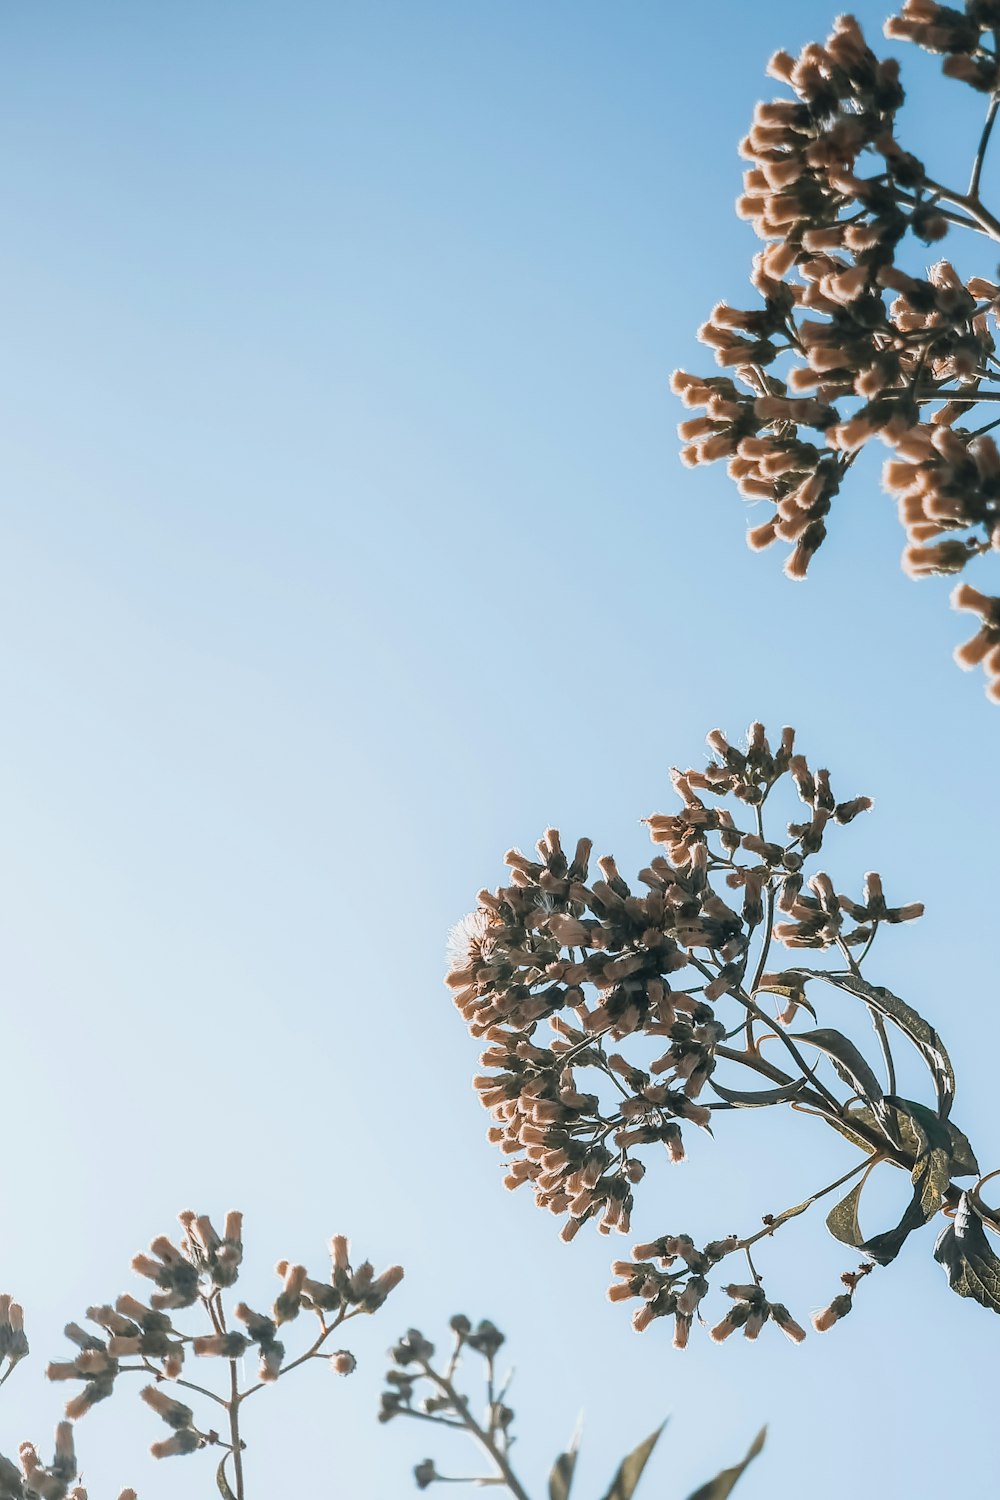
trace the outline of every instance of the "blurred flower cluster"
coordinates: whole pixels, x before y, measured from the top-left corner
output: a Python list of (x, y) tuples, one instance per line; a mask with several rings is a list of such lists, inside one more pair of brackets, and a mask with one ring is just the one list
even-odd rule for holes
[[(45, 1468), (31, 1443), (20, 1447), (20, 1468), (0, 1456), (0, 1500), (86, 1500), (86, 1490), (72, 1483), (77, 1475), (72, 1424), (96, 1404), (114, 1394), (121, 1379), (137, 1375), (153, 1378), (139, 1390), (144, 1403), (166, 1424), (170, 1435), (150, 1445), (155, 1458), (187, 1455), (210, 1446), (222, 1453), (214, 1479), (218, 1491), (234, 1500), (245, 1500), (242, 1409), (247, 1398), (311, 1360), (322, 1359), (336, 1375), (351, 1375), (357, 1363), (352, 1351), (330, 1348), (330, 1337), (350, 1319), (377, 1311), (404, 1276), (401, 1267), (391, 1266), (377, 1276), (370, 1262), (352, 1267), (348, 1239), (338, 1234), (330, 1240), (331, 1267), (326, 1279), (314, 1279), (303, 1265), (281, 1260), (275, 1268), (281, 1284), (268, 1311), (257, 1311), (241, 1300), (229, 1308), (224, 1295), (237, 1283), (243, 1258), (242, 1214), (229, 1212), (220, 1234), (208, 1216), (187, 1211), (179, 1215), (182, 1233), (176, 1240), (162, 1234), (131, 1261), (133, 1270), (156, 1286), (145, 1303), (125, 1291), (112, 1303), (89, 1306), (85, 1317), (94, 1331), (73, 1321), (64, 1330), (78, 1352), (70, 1359), (49, 1363), (49, 1380), (79, 1382), (81, 1389), (66, 1403), (67, 1420), (59, 1425), (55, 1460)], [(0, 1297), (0, 1349), (10, 1362), (4, 1377), (27, 1352), (21, 1309), (7, 1296)], [(303, 1350), (289, 1358), (283, 1332), (301, 1313), (313, 1315)], [(176, 1315), (191, 1310), (201, 1315), (202, 1328), (180, 1327)], [(245, 1382), (244, 1360), (253, 1355), (256, 1373)], [(181, 1389), (197, 1398), (192, 1405), (173, 1393)], [(211, 1385), (213, 1369), (224, 1375), (219, 1385)], [(135, 1491), (125, 1490), (118, 1500), (135, 1500)]]
[[(380, 1419), (384, 1422), (401, 1415), (470, 1436), (492, 1467), (489, 1474), (457, 1475), (440, 1473), (435, 1458), (425, 1458), (414, 1467), (414, 1478), (421, 1491), (436, 1483), (461, 1483), (502, 1488), (515, 1500), (530, 1500), (527, 1490), (511, 1464), (515, 1412), (507, 1403), (512, 1371), (497, 1382), (496, 1357), (506, 1338), (489, 1319), (475, 1325), (460, 1313), (450, 1319), (451, 1347), (447, 1359), (435, 1366), (435, 1346), (418, 1329), (410, 1329), (391, 1350)], [(605, 1500), (631, 1500), (663, 1431), (662, 1425), (621, 1461)], [(743, 1460), (700, 1488), (689, 1500), (724, 1500), (764, 1445), (764, 1431), (760, 1432)], [(557, 1456), (548, 1479), (549, 1500), (570, 1500), (574, 1482), (580, 1429), (567, 1450)], [(483, 1384), (482, 1403), (475, 1401), (457, 1382), (468, 1353), (478, 1356)]]
[[(779, 51), (768, 68), (791, 94), (758, 105), (741, 151), (749, 164), (737, 210), (766, 245), (753, 259), (751, 279), (761, 301), (749, 311), (719, 303), (699, 332), (729, 375), (674, 374), (674, 390), (700, 414), (681, 423), (684, 462), (693, 465), (724, 459), (743, 497), (771, 509), (747, 534), (754, 550), (782, 541), (791, 547), (785, 572), (801, 579), (826, 535), (830, 509), (858, 452), (875, 437), (891, 450), (882, 475), (907, 535), (902, 566), (913, 577), (957, 573), (971, 561), (1000, 547), (1000, 455), (990, 431), (998, 425), (989, 405), (1000, 399), (1000, 371), (995, 342), (1000, 286), (990, 275), (963, 278), (947, 258), (922, 268), (907, 248), (939, 242), (956, 227), (1000, 242), (1000, 222), (980, 199), (981, 173), (998, 106), (1000, 7), (995, 0), (967, 0), (963, 12), (925, 0), (910, 0), (886, 24), (886, 34), (943, 55), (944, 74), (990, 96), (967, 187), (940, 182), (897, 138), (897, 118), (904, 99), (898, 62), (876, 57), (853, 16), (839, 16), (825, 44), (808, 44), (797, 57)], [(956, 607), (975, 607), (984, 622), (978, 640), (955, 653), (961, 666), (984, 665), (990, 698), (1000, 702), (1000, 598), (958, 591)]]

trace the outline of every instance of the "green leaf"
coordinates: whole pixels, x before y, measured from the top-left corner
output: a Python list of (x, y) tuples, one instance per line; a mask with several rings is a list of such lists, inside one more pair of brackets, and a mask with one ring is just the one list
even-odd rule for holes
[(942, 1120), (930, 1109), (921, 1103), (892, 1096), (890, 1103), (905, 1116), (901, 1122), (904, 1145), (915, 1150), (913, 1140), (907, 1138), (910, 1129), (907, 1117), (924, 1132), (932, 1146), (947, 1152), (951, 1159), (951, 1176), (979, 1175), (979, 1167), (970, 1143), (962, 1131), (949, 1120)]
[[(892, 1098), (888, 1102), (895, 1110), (907, 1148), (913, 1152), (915, 1159), (911, 1174), (914, 1190), (913, 1195), (899, 1222), (894, 1228), (865, 1240), (857, 1217), (860, 1198), (868, 1173), (831, 1211), (826, 1221), (830, 1233), (841, 1242), (863, 1251), (879, 1264), (886, 1265), (896, 1258), (909, 1234), (929, 1221), (940, 1209), (943, 1195), (950, 1184), (952, 1165), (949, 1134), (946, 1125), (931, 1112), (925, 1110), (931, 1129), (925, 1132), (922, 1121), (906, 1108), (911, 1102)], [(931, 1143), (943, 1139), (948, 1149)], [(869, 1120), (874, 1119), (870, 1111), (863, 1111)]]
[(968, 1194), (963, 1192), (954, 1218), (941, 1233), (935, 1245), (934, 1257), (945, 1269), (950, 1287), (961, 1296), (972, 1298), (988, 1309), (1000, 1314), (1000, 1261), (989, 1243), (979, 1215), (970, 1201)]
[(883, 1133), (895, 1144), (899, 1144), (898, 1132), (891, 1111), (884, 1101), (883, 1091), (872, 1069), (856, 1045), (840, 1032), (830, 1028), (818, 1028), (810, 1031), (792, 1034), (793, 1041), (806, 1043), (829, 1055), (839, 1076), (871, 1105)]
[(570, 1493), (577, 1457), (580, 1433), (578, 1427), (567, 1450), (559, 1455), (556, 1460), (549, 1477), (549, 1500), (569, 1500)]
[(954, 1098), (956, 1082), (952, 1064), (942, 1041), (932, 1026), (904, 1001), (882, 986), (874, 986), (854, 975), (801, 969), (788, 972), (822, 980), (862, 999), (903, 1031), (921, 1054), (934, 1079), (940, 1117), (947, 1118)]
[(863, 1242), (859, 1247), (879, 1265), (888, 1265), (896, 1258), (909, 1234), (927, 1222), (922, 1203), (922, 1187), (917, 1187), (911, 1200), (898, 1224), (893, 1229), (879, 1234)]
[(228, 1482), (225, 1471), (225, 1464), (229, 1455), (225, 1454), (217, 1469), (216, 1478), (217, 1487), (224, 1500), (237, 1500)]
[[(901, 1145), (916, 1157), (923, 1150), (918, 1127), (922, 1127), (931, 1143), (949, 1152), (951, 1175), (960, 1177), (979, 1173), (979, 1167), (967, 1136), (950, 1120), (942, 1120), (927, 1106), (895, 1096), (887, 1096), (887, 1101), (896, 1111)], [(878, 1123), (872, 1111), (865, 1106), (848, 1110), (846, 1114), (838, 1119), (829, 1118), (829, 1123), (854, 1144), (870, 1154), (873, 1149), (871, 1142), (852, 1129), (852, 1122), (868, 1130), (877, 1129)]]
[(827, 1227), (832, 1236), (843, 1243), (857, 1249), (861, 1248), (863, 1241), (858, 1215), (858, 1210), (861, 1193), (867, 1180), (865, 1175), (829, 1213), (826, 1220)]
[[(936, 1139), (943, 1137), (945, 1145), (932, 1144), (931, 1138), (918, 1119), (914, 1118), (914, 1127), (919, 1143), (919, 1149), (912, 1175), (913, 1182), (920, 1195), (921, 1206), (927, 1221), (940, 1210), (944, 1194), (950, 1185), (952, 1164), (950, 1142), (944, 1130), (939, 1138), (936, 1128), (933, 1133)], [(939, 1127), (941, 1123), (935, 1120), (935, 1126)]]
[(603, 1500), (631, 1500), (642, 1473), (665, 1426), (666, 1421), (623, 1460)]
[(948, 1131), (951, 1144), (952, 1160), (951, 1164), (953, 1176), (979, 1175), (980, 1169), (974, 1152), (968, 1139), (961, 1130), (949, 1119), (943, 1121)]
[(766, 1427), (760, 1430), (743, 1460), (738, 1464), (723, 1471), (707, 1484), (702, 1486), (690, 1496), (688, 1500), (726, 1500), (748, 1466), (760, 1453), (764, 1445), (767, 1430)]
[(807, 1078), (799, 1078), (787, 1084), (772, 1089), (753, 1091), (742, 1091), (729, 1089), (710, 1078), (709, 1085), (723, 1100), (739, 1108), (765, 1107), (792, 1100), (808, 1083)]
[(878, 1148), (867, 1138), (852, 1128), (852, 1123), (856, 1121), (859, 1126), (869, 1129), (878, 1129), (878, 1123), (872, 1111), (866, 1107), (847, 1108), (843, 1115), (838, 1118), (831, 1116), (826, 1117), (829, 1124), (848, 1140), (869, 1155), (874, 1154)]

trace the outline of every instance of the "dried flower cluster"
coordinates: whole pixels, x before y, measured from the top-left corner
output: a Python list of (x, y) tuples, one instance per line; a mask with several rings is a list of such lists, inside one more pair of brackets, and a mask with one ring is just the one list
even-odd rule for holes
[(0, 1300), (0, 1386), (6, 1381), (17, 1365), (29, 1352), (29, 1345), (25, 1334), (23, 1309), (7, 1294), (1, 1294)]
[[(396, 1266), (376, 1278), (369, 1264), (351, 1269), (348, 1242), (340, 1235), (331, 1240), (332, 1273), (328, 1281), (314, 1282), (301, 1267), (282, 1262), (277, 1269), (284, 1283), (268, 1315), (252, 1313), (241, 1303), (235, 1315), (247, 1327), (247, 1335), (227, 1333), (221, 1293), (236, 1282), (242, 1257), (241, 1216), (230, 1213), (220, 1237), (207, 1217), (186, 1213), (180, 1216), (185, 1233), (177, 1245), (160, 1235), (151, 1246), (152, 1255), (136, 1255), (132, 1266), (158, 1284), (147, 1311), (181, 1310), (201, 1303), (217, 1330), (210, 1335), (177, 1335), (176, 1342), (199, 1356), (223, 1358), (231, 1366), (228, 1398), (181, 1377), (182, 1360), (169, 1377), (155, 1367), (173, 1353), (144, 1348), (141, 1322), (128, 1331), (122, 1325), (133, 1321), (133, 1299), (126, 1297), (127, 1311), (91, 1308), (88, 1317), (110, 1333), (107, 1340), (92, 1339), (74, 1324), (67, 1331), (82, 1352), (70, 1366), (56, 1366), (52, 1379), (80, 1377), (92, 1383), (96, 1365), (108, 1374), (108, 1361), (141, 1357), (142, 1365), (116, 1367), (114, 1374), (147, 1369), (157, 1381), (142, 1389), (142, 1398), (175, 1434), (152, 1449), (157, 1458), (218, 1444), (225, 1450), (212, 1487), (226, 1500), (238, 1500), (245, 1495), (238, 1413), (241, 1400), (261, 1387), (259, 1381), (241, 1392), (236, 1364), (254, 1343), (262, 1349), (260, 1380), (267, 1383), (312, 1358), (327, 1359), (335, 1374), (352, 1374), (357, 1361), (348, 1350), (324, 1351), (325, 1338), (347, 1318), (377, 1310), (403, 1274)], [(516, 1500), (530, 1500), (510, 1464), (514, 1413), (505, 1400), (513, 1372), (497, 1383), (495, 1358), (506, 1340), (495, 1324), (458, 1315), (451, 1319), (452, 1349), (445, 1369), (433, 1368), (434, 1345), (412, 1328), (393, 1347), (378, 1419), (383, 1423), (398, 1415), (414, 1417), (469, 1434), (492, 1462), (493, 1474), (459, 1479), (439, 1473), (432, 1458), (415, 1465), (414, 1479), (421, 1490), (438, 1481), (501, 1486)], [(88, 1491), (79, 1480), (73, 1421), (58, 1423), (53, 1460), (44, 1464), (34, 1443), (21, 1443), (17, 1465), (0, 1453), (0, 1500), (88, 1500)], [(304, 1310), (317, 1315), (320, 1332), (310, 1348), (290, 1364), (266, 1357), (277, 1346), (276, 1331)], [(662, 1431), (662, 1426), (621, 1462), (610, 1493), (617, 1500), (631, 1500)], [(198, 1393), (227, 1410), (230, 1444), (214, 1430), (199, 1430), (193, 1408), (172, 1394), (168, 1386)], [(0, 1340), (10, 1347), (14, 1361), (0, 1382), (28, 1352), (20, 1308), (5, 1294), (0, 1297)], [(464, 1356), (477, 1355), (484, 1373), (485, 1411), (481, 1421), (473, 1414), (470, 1397), (457, 1389), (456, 1376)], [(698, 1490), (691, 1500), (723, 1500), (764, 1445), (761, 1431), (743, 1460)], [(579, 1434), (568, 1451), (558, 1455), (550, 1477), (548, 1494), (556, 1500), (570, 1500)], [(139, 1500), (130, 1486), (120, 1491), (116, 1500)], [(116, 1338), (141, 1342), (112, 1348)], [(233, 1489), (226, 1466), (233, 1459)]]
[[(680, 424), (684, 461), (693, 465), (723, 459), (743, 496), (774, 508), (747, 536), (755, 551), (780, 540), (792, 547), (785, 572), (801, 579), (825, 537), (832, 504), (858, 451), (875, 436), (892, 451), (882, 473), (907, 535), (902, 566), (912, 577), (958, 573), (971, 560), (1000, 547), (1000, 461), (988, 404), (1000, 400), (1000, 371), (995, 340), (1000, 284), (980, 275), (964, 280), (947, 259), (926, 268), (899, 263), (909, 247), (939, 242), (956, 227), (1000, 241), (1000, 222), (980, 199), (981, 171), (998, 107), (1000, 2), (967, 0), (963, 12), (925, 0), (910, 0), (886, 24), (886, 34), (943, 55), (943, 73), (991, 96), (967, 188), (960, 190), (940, 182), (897, 138), (897, 118), (904, 99), (898, 62), (875, 56), (853, 16), (840, 16), (825, 44), (808, 44), (796, 58), (779, 51), (768, 69), (792, 94), (759, 105), (740, 152), (750, 161), (737, 209), (767, 246), (753, 260), (751, 279), (762, 303), (749, 311), (719, 304), (699, 333), (728, 375), (674, 374), (674, 388), (686, 405), (703, 413)], [(983, 663), (991, 699), (1000, 702), (1000, 658), (996, 652), (1000, 599), (976, 594), (985, 634), (980, 648), (961, 647), (955, 657), (964, 668)], [(969, 592), (959, 590), (953, 602), (966, 609)]]
[[(113, 1303), (88, 1307), (86, 1316), (95, 1331), (71, 1322), (65, 1332), (78, 1351), (73, 1358), (48, 1365), (49, 1380), (81, 1382), (81, 1389), (66, 1404), (66, 1415), (73, 1422), (114, 1392), (120, 1379), (138, 1374), (153, 1378), (139, 1394), (171, 1432), (150, 1448), (156, 1458), (189, 1454), (210, 1446), (222, 1451), (216, 1480), (222, 1493), (244, 1500), (243, 1453), (239, 1416), (247, 1398), (309, 1360), (324, 1359), (336, 1375), (351, 1374), (357, 1361), (348, 1349), (329, 1350), (330, 1336), (352, 1317), (377, 1311), (402, 1278), (402, 1268), (393, 1265), (377, 1277), (370, 1262), (351, 1268), (348, 1240), (339, 1235), (330, 1240), (331, 1272), (324, 1281), (312, 1278), (304, 1266), (283, 1261), (275, 1268), (282, 1284), (269, 1311), (257, 1311), (241, 1301), (228, 1310), (223, 1294), (237, 1283), (243, 1256), (241, 1213), (228, 1213), (220, 1235), (209, 1217), (188, 1211), (179, 1215), (183, 1233), (177, 1242), (162, 1234), (132, 1261), (133, 1270), (156, 1286), (146, 1303), (125, 1292)], [(289, 1360), (281, 1332), (302, 1313), (311, 1314), (316, 1320), (306, 1349)], [(224, 1434), (172, 1392), (179, 1387), (209, 1401), (209, 1417), (221, 1407), (225, 1413)], [(192, 1355), (196, 1363), (216, 1361), (226, 1377), (221, 1391), (202, 1383), (202, 1371), (188, 1371)], [(174, 1315), (190, 1309), (201, 1311), (203, 1330), (180, 1329)], [(256, 1376), (243, 1386), (240, 1364), (249, 1354), (256, 1358)], [(38, 1490), (42, 1500), (60, 1500), (70, 1491), (51, 1487)], [(72, 1454), (71, 1424), (61, 1427), (63, 1449)], [(68, 1481), (73, 1476), (57, 1454), (57, 1465)]]
[[(826, 770), (812, 770), (787, 728), (773, 751), (761, 725), (753, 724), (742, 751), (714, 730), (708, 767), (671, 773), (682, 810), (645, 819), (654, 843), (663, 849), (629, 886), (611, 856), (597, 860), (598, 878), (591, 878), (588, 839), (567, 854), (555, 829), (545, 832), (535, 860), (514, 849), (506, 857), (512, 883), (479, 895), (479, 906), (454, 932), (448, 983), (472, 1033), (487, 1043), (474, 1084), (493, 1121), (487, 1134), (505, 1158), (505, 1185), (531, 1184), (539, 1206), (566, 1218), (562, 1238), (571, 1240), (585, 1222), (626, 1233), (650, 1148), (681, 1161), (686, 1130), (708, 1129), (717, 1111), (791, 1103), (819, 1116), (862, 1151), (862, 1162), (806, 1201), (812, 1202), (863, 1172), (862, 1180), (829, 1220), (836, 1236), (882, 1265), (893, 1259), (908, 1234), (960, 1197), (951, 1178), (979, 1171), (967, 1140), (949, 1120), (955, 1082), (946, 1051), (933, 1029), (901, 999), (863, 979), (861, 968), (881, 927), (919, 917), (920, 904), (889, 905), (877, 873), (866, 875), (861, 895), (839, 891), (823, 870), (806, 870), (830, 830), (871, 807), (868, 797), (836, 798)], [(756, 1235), (724, 1237), (702, 1248), (677, 1232), (636, 1248), (634, 1262), (617, 1262), (613, 1300), (638, 1296), (637, 1329), (664, 1315), (673, 1318), (675, 1344), (684, 1347), (717, 1263), (736, 1251), (745, 1253), (757, 1291), (729, 1287), (736, 1304), (713, 1331), (720, 1340), (739, 1327), (751, 1338), (770, 1320), (796, 1341), (804, 1331), (780, 1303), (765, 1297), (748, 1251), (807, 1205), (765, 1219)], [(857, 1226), (856, 1200), (871, 1170), (883, 1161), (912, 1174), (915, 1199), (897, 1228), (866, 1240)], [(874, 1067), (845, 1033), (827, 1026), (794, 1032), (800, 1010), (817, 1017), (809, 988), (822, 981), (859, 1003), (875, 1024), (881, 1053)], [(903, 1035), (928, 1067), (935, 1093), (934, 1107), (898, 1097), (890, 1031)], [(767, 970), (772, 944), (833, 954), (843, 968)], [(765, 830), (765, 805), (793, 791), (801, 807), (778, 832)], [(785, 1052), (781, 1068), (760, 1050), (766, 1036)], [(757, 1089), (733, 1086), (739, 1072), (756, 1076)], [(781, 1002), (776, 1016), (764, 1008), (772, 996)]]
[[(42, 1462), (35, 1444), (24, 1441), (19, 1447), (19, 1462), (15, 1463), (0, 1452), (0, 1500), (88, 1500), (88, 1491), (77, 1481), (78, 1473), (72, 1423), (64, 1420), (56, 1429), (54, 1457), (48, 1465)], [(30, 1352), (24, 1329), (23, 1310), (8, 1294), (0, 1294), (0, 1361), (6, 1361), (6, 1368), (0, 1378), (0, 1386), (6, 1381), (15, 1368)], [(118, 1500), (136, 1500), (136, 1492), (129, 1487), (119, 1493)]]
[[(74, 1483), (78, 1474), (72, 1423), (64, 1420), (56, 1428), (55, 1451), (51, 1464), (43, 1464), (34, 1445), (28, 1442), (22, 1444), (19, 1451), (19, 1466), (0, 1454), (0, 1500), (88, 1500), (88, 1491), (82, 1484)], [(137, 1500), (136, 1491), (127, 1487), (119, 1493), (118, 1500)]]

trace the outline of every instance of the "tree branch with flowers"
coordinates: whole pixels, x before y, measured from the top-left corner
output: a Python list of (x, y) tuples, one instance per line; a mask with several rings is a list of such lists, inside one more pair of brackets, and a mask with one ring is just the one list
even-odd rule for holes
[[(921, 916), (920, 903), (890, 904), (877, 872), (867, 873), (859, 893), (839, 891), (823, 869), (808, 870), (829, 835), (872, 807), (866, 796), (837, 799), (826, 770), (813, 770), (786, 728), (773, 751), (761, 724), (753, 724), (743, 751), (713, 730), (709, 765), (671, 773), (681, 810), (644, 819), (658, 852), (630, 886), (610, 855), (590, 875), (591, 841), (582, 838), (570, 854), (553, 828), (540, 839), (536, 859), (512, 849), (506, 856), (511, 884), (480, 892), (478, 907), (454, 932), (448, 983), (472, 1034), (486, 1043), (474, 1084), (492, 1120), (487, 1136), (503, 1155), (506, 1187), (531, 1186), (539, 1206), (563, 1218), (562, 1239), (571, 1241), (585, 1224), (626, 1234), (649, 1159), (684, 1160), (686, 1132), (711, 1129), (738, 1110), (782, 1107), (832, 1128), (861, 1155), (851, 1167), (789, 1207), (763, 1216), (760, 1229), (699, 1244), (673, 1227), (613, 1264), (612, 1301), (639, 1299), (632, 1323), (640, 1332), (660, 1317), (672, 1320), (674, 1346), (684, 1348), (722, 1262), (739, 1257), (744, 1275), (721, 1283), (727, 1310), (707, 1320), (720, 1343), (738, 1330), (752, 1340), (771, 1322), (795, 1343), (806, 1337), (804, 1327), (766, 1287), (757, 1263), (763, 1244), (818, 1202), (851, 1185), (826, 1216), (831, 1234), (864, 1258), (842, 1275), (843, 1288), (812, 1322), (823, 1332), (850, 1312), (857, 1288), (874, 1267), (891, 1264), (911, 1234), (942, 1213), (949, 1217), (935, 1251), (956, 1291), (1000, 1312), (1000, 1263), (987, 1242), (985, 1227), (1000, 1229), (1000, 1219), (981, 1199), (978, 1162), (968, 1140), (951, 1116), (957, 1082), (939, 1033), (911, 1005), (865, 973), (880, 931)], [(908, 1173), (912, 1195), (899, 1223), (866, 1235), (858, 1223), (861, 1195), (875, 1170)], [(870, 1023), (876, 1040), (872, 1057), (842, 1027), (819, 1022), (823, 996), (834, 994)], [(897, 1051), (901, 1044), (915, 1052), (928, 1076), (927, 1098), (908, 1099), (897, 1092)], [(781, 949), (823, 956), (826, 966), (775, 965)]]
[[(1000, 364), (995, 343), (1000, 285), (994, 278), (995, 248), (987, 258), (990, 274), (963, 277), (948, 258), (922, 265), (917, 247), (936, 245), (955, 233), (1000, 242), (1000, 205), (988, 206), (983, 195), (984, 168), (1000, 103), (1000, 2), (968, 0), (961, 11), (926, 0), (908, 0), (886, 23), (886, 35), (942, 56), (944, 77), (984, 96), (984, 121), (958, 179), (952, 167), (928, 165), (905, 147), (897, 132), (905, 97), (898, 61), (876, 56), (853, 16), (839, 16), (825, 44), (809, 43), (797, 57), (778, 51), (767, 69), (790, 93), (758, 105), (740, 152), (750, 162), (736, 207), (766, 246), (754, 259), (750, 278), (760, 302), (749, 310), (718, 303), (698, 334), (730, 376), (676, 372), (672, 384), (684, 403), (702, 413), (681, 422), (682, 457), (690, 466), (724, 460), (744, 499), (767, 510), (747, 533), (754, 551), (782, 541), (792, 548), (784, 568), (790, 578), (802, 579), (824, 539), (837, 498), (860, 451), (876, 437), (891, 451), (882, 473), (907, 537), (902, 566), (912, 578), (956, 574), (1000, 549), (1000, 451), (992, 434), (999, 424)], [(964, 669), (983, 665), (989, 698), (1000, 702), (1000, 597), (963, 581), (952, 593), (953, 606), (977, 615), (979, 628), (954, 654)]]

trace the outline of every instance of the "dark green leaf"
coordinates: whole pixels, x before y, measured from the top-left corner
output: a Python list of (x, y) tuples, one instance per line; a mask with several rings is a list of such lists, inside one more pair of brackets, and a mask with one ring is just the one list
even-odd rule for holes
[(737, 1107), (744, 1108), (764, 1107), (785, 1102), (795, 1097), (806, 1085), (808, 1080), (804, 1078), (797, 1079), (788, 1084), (771, 1089), (755, 1091), (742, 1091), (729, 1089), (710, 1078), (709, 1086), (725, 1101)]
[(882, 1233), (862, 1243), (860, 1248), (880, 1265), (887, 1265), (895, 1259), (909, 1235), (914, 1230), (923, 1226), (927, 1221), (922, 1202), (923, 1193), (921, 1187), (917, 1187), (911, 1200), (900, 1221), (894, 1229)]
[[(896, 1111), (901, 1145), (916, 1158), (923, 1149), (919, 1132), (920, 1126), (933, 1145), (948, 1152), (951, 1158), (950, 1168), (952, 1177), (978, 1174), (979, 1167), (969, 1141), (962, 1131), (949, 1120), (941, 1120), (932, 1110), (916, 1102), (889, 1095), (887, 1101)], [(865, 1107), (852, 1108), (839, 1119), (829, 1119), (829, 1123), (843, 1135), (868, 1153), (873, 1151), (871, 1141), (851, 1127), (855, 1124), (869, 1131), (879, 1127), (872, 1111)]]
[(921, 1103), (892, 1096), (890, 1103), (905, 1117), (901, 1120), (903, 1143), (910, 1149), (917, 1149), (906, 1117), (922, 1130), (933, 1147), (948, 1153), (951, 1159), (950, 1170), (952, 1176), (978, 1175), (979, 1167), (969, 1141), (962, 1131), (949, 1120), (942, 1120), (930, 1109)]
[(892, 1229), (866, 1240), (862, 1238), (857, 1213), (863, 1181), (832, 1211), (827, 1221), (831, 1233), (837, 1238), (862, 1250), (881, 1265), (886, 1265), (896, 1258), (909, 1234), (929, 1221), (940, 1209), (943, 1195), (950, 1183), (951, 1169), (950, 1142), (946, 1126), (927, 1110), (934, 1139), (948, 1142), (949, 1150), (933, 1144), (921, 1121), (908, 1109), (910, 1102), (893, 1097), (890, 1102), (903, 1129), (906, 1147), (913, 1152), (915, 1159), (911, 1174), (914, 1190), (912, 1198), (898, 1224)]
[(549, 1500), (569, 1500), (570, 1492), (577, 1456), (579, 1437), (579, 1430), (573, 1437), (569, 1449), (558, 1456), (549, 1477)]
[(951, 1160), (949, 1152), (933, 1149), (919, 1159), (914, 1172), (914, 1181), (921, 1194), (921, 1204), (926, 1221), (930, 1221), (941, 1209), (943, 1200), (951, 1181)]
[(847, 1139), (869, 1154), (873, 1154), (878, 1148), (864, 1135), (852, 1128), (854, 1121), (860, 1127), (870, 1130), (878, 1130), (878, 1124), (872, 1111), (865, 1107), (848, 1108), (840, 1118), (826, 1117), (829, 1124)]
[(815, 1047), (829, 1056), (839, 1076), (863, 1098), (871, 1104), (882, 1130), (894, 1144), (899, 1144), (898, 1134), (891, 1111), (885, 1103), (881, 1086), (867, 1061), (853, 1042), (836, 1029), (818, 1028), (810, 1031), (792, 1034), (792, 1039)]
[(804, 989), (803, 981), (799, 976), (798, 971), (792, 971), (791, 983), (783, 983), (784, 974), (776, 974), (773, 979), (759, 984), (753, 993), (762, 993), (775, 994), (786, 999), (793, 999), (798, 1003), (803, 1003)]
[(216, 1481), (218, 1489), (224, 1500), (237, 1500), (228, 1482), (225, 1471), (225, 1464), (229, 1455), (225, 1454), (218, 1467), (216, 1477)]
[(972, 1298), (988, 1309), (1000, 1313), (1000, 1263), (987, 1238), (979, 1215), (970, 1201), (967, 1193), (962, 1193), (953, 1221), (938, 1236), (934, 1252), (935, 1259), (944, 1266), (950, 1287), (962, 1296)]
[(980, 1169), (974, 1152), (968, 1139), (961, 1130), (949, 1119), (944, 1122), (950, 1137), (952, 1158), (951, 1167), (953, 1176), (979, 1175)]
[(907, 1035), (924, 1059), (934, 1079), (940, 1116), (946, 1118), (953, 1102), (955, 1090), (955, 1075), (947, 1052), (935, 1029), (905, 1002), (884, 987), (871, 985), (859, 977), (849, 974), (799, 969), (788, 972), (823, 980), (866, 1001)]
[(665, 1426), (665, 1422), (623, 1460), (603, 1500), (631, 1500), (642, 1473)]
[(714, 1479), (702, 1486), (690, 1496), (688, 1500), (726, 1500), (736, 1484), (749, 1465), (760, 1453), (764, 1445), (767, 1430), (765, 1426), (757, 1435), (743, 1460), (738, 1464), (723, 1471)]

